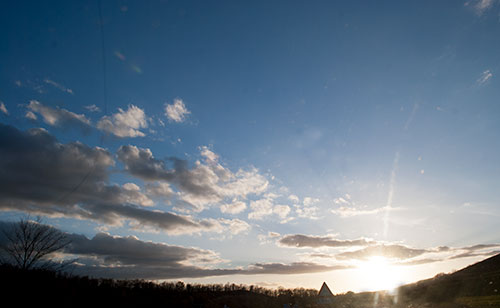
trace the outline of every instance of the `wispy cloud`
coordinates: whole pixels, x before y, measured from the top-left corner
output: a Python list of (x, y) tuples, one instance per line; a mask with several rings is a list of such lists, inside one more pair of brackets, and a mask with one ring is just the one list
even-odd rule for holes
[(386, 213), (388, 211), (399, 210), (399, 208), (396, 208), (389, 205), (391, 203), (392, 205), (392, 195), (390, 191), (389, 196), (389, 200), (387, 205), (382, 207), (374, 208), (369, 208), (366, 206), (359, 206), (354, 202), (349, 194), (345, 194), (344, 196), (335, 198), (333, 201), (335, 208), (331, 210), (332, 213), (341, 217), (345, 218), (366, 215), (374, 215), (382, 213)]
[(316, 236), (308, 235), (296, 234), (294, 235), (286, 235), (281, 238), (278, 243), (283, 246), (290, 247), (295, 247), (302, 248), (306, 247), (310, 248), (329, 247), (340, 247), (361, 246), (365, 246), (374, 243), (372, 240), (364, 239), (349, 240), (345, 240), (337, 239), (331, 236)]
[(126, 60), (125, 54), (124, 56), (121, 52), (118, 51), (115, 51), (114, 54), (119, 60), (124, 61)]
[(184, 103), (181, 99), (175, 99), (173, 104), (165, 104), (165, 114), (169, 120), (178, 123), (184, 122), (187, 116), (191, 113), (187, 108)]
[(390, 207), (386, 206), (378, 208), (370, 209), (363, 208), (347, 207), (341, 206), (341, 207), (331, 210), (332, 213), (344, 218), (351, 217), (366, 215), (374, 215), (378, 214), (387, 212), (388, 211), (398, 210), (398, 208)]
[(94, 104), (85, 106), (83, 107), (91, 112), (99, 112), (102, 110), (99, 107)]
[(47, 78), (43, 80), (45, 83), (53, 86), (63, 92), (65, 92), (73, 95), (74, 94), (73, 90), (66, 87), (50, 79)]
[(77, 114), (67, 110), (58, 107), (54, 108), (47, 106), (35, 100), (31, 100), (27, 107), (30, 113), (25, 116), (33, 120), (36, 120), (36, 116), (33, 115), (36, 113), (42, 116), (44, 122), (52, 126), (77, 126), (83, 129), (89, 129), (91, 126), (91, 122), (85, 115), (81, 114)]
[(481, 86), (486, 84), (493, 76), (492, 72), (488, 69), (488, 70), (483, 71), (481, 75), (476, 81), (477, 85)]
[(280, 234), (276, 232), (269, 231), (267, 234), (259, 234), (257, 237), (261, 245), (272, 243), (273, 241), (274, 240), (280, 237)]
[(467, 6), (472, 8), (476, 14), (480, 16), (481, 15), (488, 10), (493, 7), (496, 1), (494, 0), (469, 0), (464, 3), (464, 6)]
[(362, 249), (351, 251), (344, 252), (336, 255), (336, 259), (362, 260), (366, 260), (370, 258), (375, 256), (379, 256), (391, 259), (410, 259), (421, 255), (429, 251), (422, 249), (417, 249), (408, 247), (403, 245), (395, 244), (387, 245), (383, 244), (381, 245), (375, 245), (366, 247)]
[(399, 243), (393, 243), (373, 240), (364, 238), (352, 240), (346, 239), (339, 239), (332, 236), (319, 236), (299, 234), (293, 235), (286, 235), (280, 238), (277, 242), (277, 246), (306, 249), (310, 249), (312, 253), (305, 254), (308, 259), (313, 260), (318, 258), (335, 260), (344, 262), (352, 262), (368, 260), (374, 257), (383, 257), (396, 264), (403, 265), (417, 265), (448, 260), (472, 257), (485, 257), (500, 253), (500, 244), (483, 244), (464, 247), (453, 247), (443, 246), (427, 248), (417, 248)]

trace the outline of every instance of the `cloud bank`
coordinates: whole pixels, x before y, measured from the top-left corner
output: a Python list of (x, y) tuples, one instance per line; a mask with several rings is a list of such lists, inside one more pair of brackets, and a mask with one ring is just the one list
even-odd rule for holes
[(136, 184), (128, 183), (122, 186), (109, 183), (109, 168), (115, 164), (112, 154), (102, 148), (88, 146), (79, 142), (61, 144), (44, 129), (33, 129), (23, 132), (13, 127), (0, 124), (0, 203), (0, 210), (14, 210), (41, 214), (51, 216), (60, 216), (91, 220), (111, 225), (120, 225), (128, 220), (134, 228), (144, 227), (156, 229), (174, 234), (205, 232), (222, 232), (230, 227), (230, 222), (213, 219), (197, 220), (189, 216), (149, 209), (153, 202)]

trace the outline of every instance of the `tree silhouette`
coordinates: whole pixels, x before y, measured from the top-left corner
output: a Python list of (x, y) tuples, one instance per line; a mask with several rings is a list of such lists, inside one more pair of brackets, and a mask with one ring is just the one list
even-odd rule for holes
[(1, 247), (7, 257), (5, 262), (13, 264), (24, 270), (35, 268), (50, 268), (55, 269), (57, 264), (61, 266), (63, 263), (55, 263), (51, 255), (69, 245), (70, 241), (64, 232), (43, 223), (39, 216), (35, 221), (27, 217), (21, 219), (17, 222), (3, 229), (2, 231), (6, 239), (6, 243)]

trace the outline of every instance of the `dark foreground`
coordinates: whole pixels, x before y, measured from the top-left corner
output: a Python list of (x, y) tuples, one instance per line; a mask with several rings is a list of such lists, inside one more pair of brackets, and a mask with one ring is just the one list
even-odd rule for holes
[(443, 275), (401, 287), (393, 294), (382, 292), (347, 293), (333, 296), (328, 303), (318, 303), (317, 290), (307, 289), (282, 289), (272, 290), (254, 286), (228, 284), (224, 285), (187, 285), (181, 282), (160, 284), (141, 280), (126, 280), (96, 279), (43, 270), (22, 270), (9, 266), (0, 266), (0, 287), (3, 304), (12, 301), (18, 305), (47, 305), (60, 307), (96, 305), (110, 305), (114, 307), (202, 307), (206, 308), (219, 307), (282, 307), (286, 304), (302, 307), (377, 308), (385, 307), (402, 308), (417, 308), (422, 307), (451, 308), (455, 307), (472, 308), (500, 307), (500, 255), (488, 259), (451, 274)]

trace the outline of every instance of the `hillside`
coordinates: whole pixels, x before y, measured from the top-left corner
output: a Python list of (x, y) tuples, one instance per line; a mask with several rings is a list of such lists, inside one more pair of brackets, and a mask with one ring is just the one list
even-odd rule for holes
[(500, 254), (487, 259), (450, 274), (436, 276), (436, 277), (400, 287), (398, 292), (401, 306), (418, 303), (452, 303), (459, 304), (465, 307), (500, 307)]

